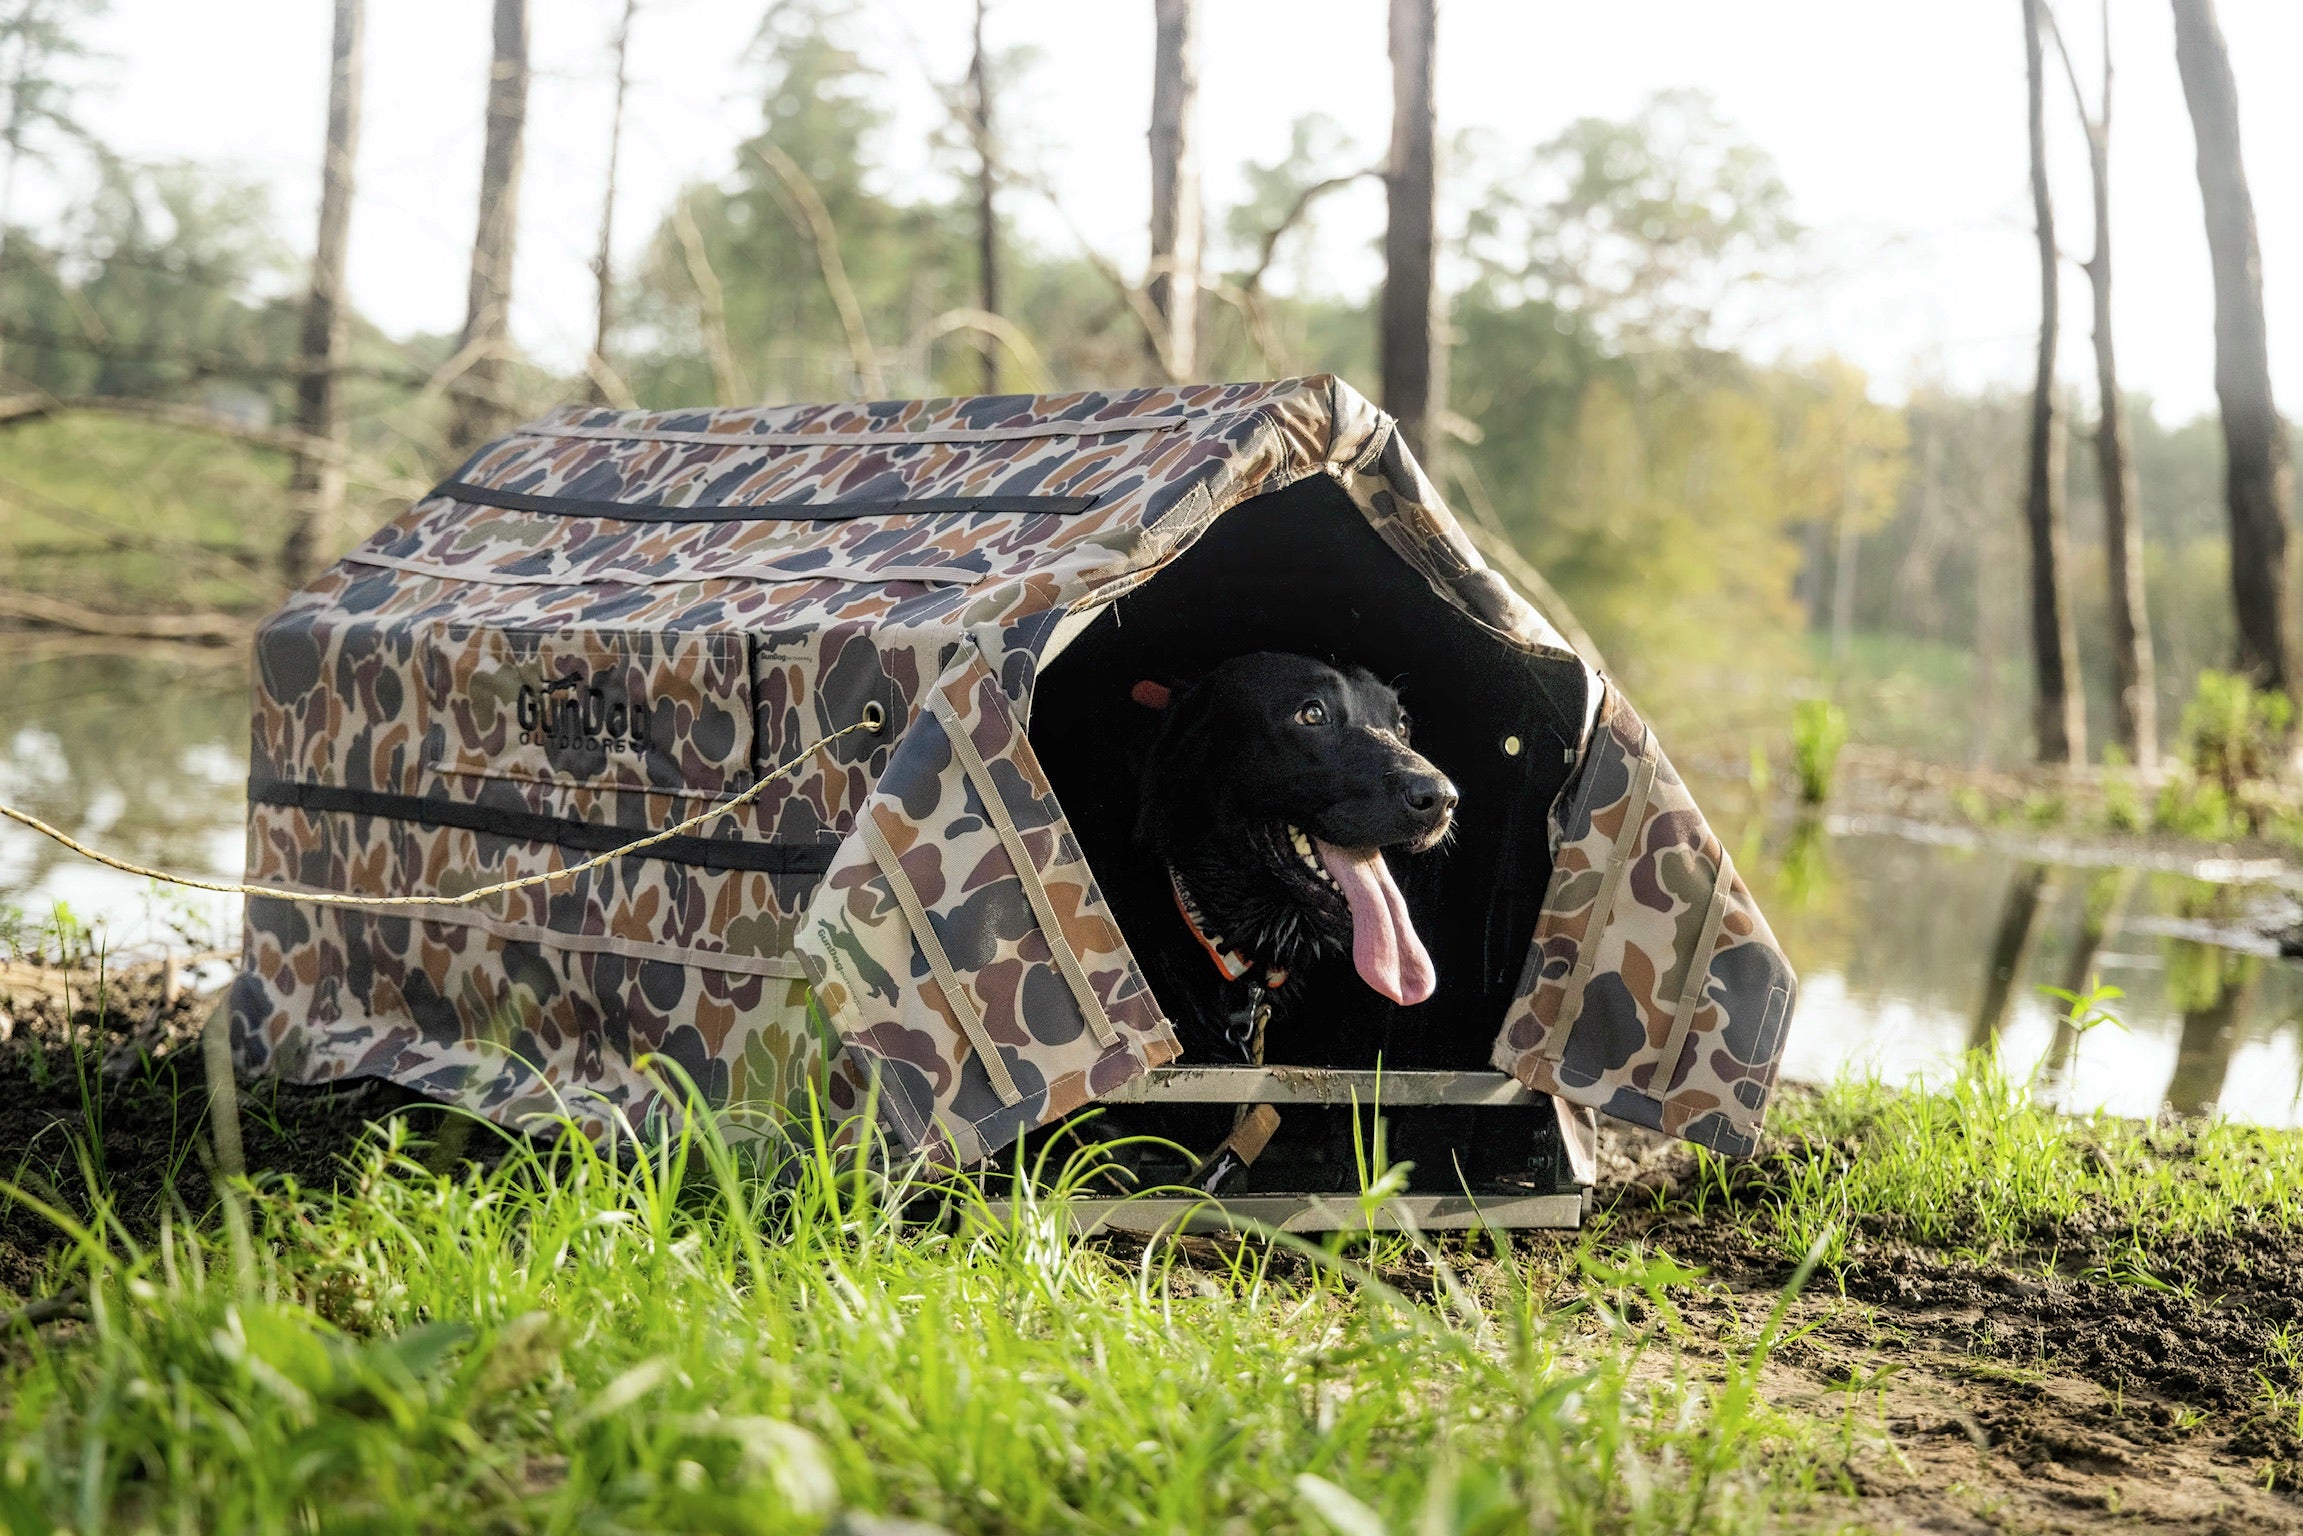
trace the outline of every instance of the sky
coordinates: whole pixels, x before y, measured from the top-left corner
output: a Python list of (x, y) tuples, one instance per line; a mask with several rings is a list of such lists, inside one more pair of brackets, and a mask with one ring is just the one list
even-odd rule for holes
[[(1657, 90), (1693, 85), (1778, 162), (1808, 240), (1799, 279), (1761, 297), (1734, 339), (1761, 358), (1841, 355), (1867, 370), (1889, 400), (1925, 383), (1968, 389), (2027, 385), (2039, 310), (2026, 160), (2023, 44), (2018, 0), (1439, 0), (1438, 102), (1443, 137), (1476, 128), (1504, 147), (1532, 147), (1580, 116), (1627, 117)], [(82, 114), (113, 149), (140, 159), (196, 159), (270, 185), (283, 241), (306, 250), (316, 212), (331, 7), (323, 0), (115, 0), (95, 39), (109, 58)], [(349, 268), (354, 303), (392, 333), (460, 327), (478, 183), (489, 29), (489, 0), (369, 0), (366, 102)], [(2192, 155), (2166, 0), (2108, 0), (2116, 72), (2112, 191), (2117, 336), (2124, 380), (2176, 420), (2213, 408), (2212, 297)], [(994, 48), (1031, 46), (1041, 61), (1016, 101), (1001, 103), (1064, 209), (1018, 193), (1010, 205), (1026, 237), (1059, 252), (1084, 239), (1128, 270), (1145, 260), (1152, 5), (1146, 0), (993, 0), (987, 30)], [(1316, 111), (1340, 120), (1372, 163), (1387, 142), (1390, 107), (1384, 0), (1202, 0), (1201, 127), (1210, 222), (1243, 193), (1239, 164), (1282, 157), (1295, 118)], [(516, 339), (549, 365), (574, 367), (589, 342), (591, 273), (608, 139), (609, 43), (623, 0), (533, 0), (532, 89), (513, 326)], [(684, 184), (729, 173), (735, 145), (758, 126), (758, 69), (745, 58), (764, 0), (642, 0), (634, 32), (617, 246), (630, 257)], [(2263, 250), (2274, 382), (2291, 412), (2303, 406), (2303, 98), (2284, 82), (2303, 55), (2303, 5), (2294, 0), (2220, 0), (2241, 94), (2244, 138)], [(930, 184), (941, 97), (966, 69), (971, 0), (867, 0), (861, 46), (883, 75), (893, 123), (883, 150), (896, 192)], [(1371, 186), (1334, 200), (1313, 266), (1322, 287), (1362, 291), (1378, 279), (1381, 195)], [(2048, 101), (2062, 246), (2084, 258), (2090, 216), (2083, 140), (2059, 75)], [(2092, 379), (2085, 277), (2066, 265), (2062, 373)], [(2098, 15), (2084, 0), (2060, 5), (2089, 90), (2096, 84)], [(66, 188), (32, 186), (22, 200), (31, 221), (53, 213)]]

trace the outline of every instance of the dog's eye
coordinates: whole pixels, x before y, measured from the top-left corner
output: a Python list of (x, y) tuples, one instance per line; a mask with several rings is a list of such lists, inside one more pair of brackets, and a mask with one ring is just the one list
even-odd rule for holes
[(1328, 714), (1323, 701), (1312, 699), (1300, 705), (1294, 717), (1298, 724), (1306, 726), (1321, 726), (1328, 722)]

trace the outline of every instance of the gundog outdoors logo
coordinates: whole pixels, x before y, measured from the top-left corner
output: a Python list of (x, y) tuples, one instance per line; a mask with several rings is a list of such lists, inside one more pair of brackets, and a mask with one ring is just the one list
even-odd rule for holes
[(638, 755), (648, 751), (649, 712), (644, 702), (634, 705), (621, 698), (611, 698), (597, 680), (573, 672), (540, 687), (523, 682), (517, 697), (517, 716), (522, 744), (566, 751), (629, 752)]

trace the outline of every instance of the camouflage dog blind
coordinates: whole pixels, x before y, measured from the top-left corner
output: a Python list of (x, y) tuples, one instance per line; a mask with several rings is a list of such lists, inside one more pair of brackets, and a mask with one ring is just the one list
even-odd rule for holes
[(1264, 648), (1328, 655), (1408, 680), (1421, 745), (1462, 788), (1457, 843), (1408, 887), (1428, 922), (1440, 989), (1411, 1009), (1369, 993), (1336, 1010), (1338, 1051), (1381, 1049), (1392, 1066), (1502, 1066), (1531, 1087), (1733, 1153), (1754, 1147), (1790, 1014), (1793, 975), (1726, 854), (1631, 706), (1483, 564), (1386, 418), (1342, 383), (1320, 379), (1066, 395), (656, 413), (567, 408), (488, 447), (267, 619), (256, 642), (248, 879), (318, 893), (443, 896), (576, 863), (739, 795), (795, 756), (800, 769), (701, 829), (578, 876), (461, 907), (395, 909), (251, 899), (232, 1035), (242, 1069), (304, 1082), (377, 1074), (515, 1125), (565, 1113), (596, 1130), (659, 1111), (670, 1061), (717, 1107), (788, 1112), (819, 1088), (839, 1113), (875, 1100), (897, 1142), (953, 1162), (973, 1161), (1172, 1060), (1178, 1047), (1105, 896), (1127, 846), (1131, 788), (1108, 750), (1134, 680)]

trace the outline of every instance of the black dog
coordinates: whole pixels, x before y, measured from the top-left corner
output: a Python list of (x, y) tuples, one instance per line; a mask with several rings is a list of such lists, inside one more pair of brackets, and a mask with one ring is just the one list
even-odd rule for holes
[(1142, 773), (1137, 841), (1165, 876), (1180, 924), (1193, 943), (1155, 946), (1153, 989), (1181, 1032), (1187, 1061), (1260, 1062), (1266, 1025), (1297, 997), (1307, 967), (1348, 949), (1361, 980), (1398, 1004), (1421, 1003), (1436, 988), (1435, 972), (1382, 851), (1424, 852), (1447, 837), (1458, 796), (1449, 778), (1408, 746), (1408, 722), (1396, 692), (1362, 669), (1341, 671), (1304, 656), (1259, 653), (1231, 659), (1173, 698), (1158, 684), (1138, 684), (1137, 701), (1166, 711)]

